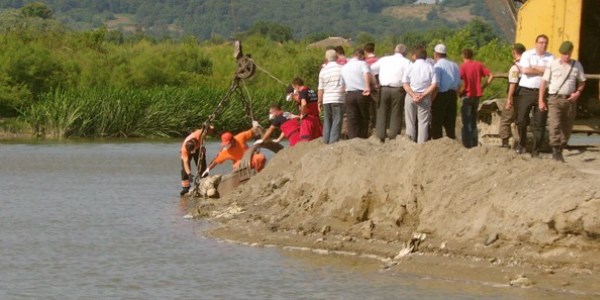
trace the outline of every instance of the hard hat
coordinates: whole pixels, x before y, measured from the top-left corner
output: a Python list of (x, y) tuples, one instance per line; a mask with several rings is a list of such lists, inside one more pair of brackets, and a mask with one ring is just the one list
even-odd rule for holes
[(233, 139), (233, 137), (232, 133), (228, 132), (226, 132), (221, 135), (221, 146), (224, 146), (222, 147), (229, 145)]

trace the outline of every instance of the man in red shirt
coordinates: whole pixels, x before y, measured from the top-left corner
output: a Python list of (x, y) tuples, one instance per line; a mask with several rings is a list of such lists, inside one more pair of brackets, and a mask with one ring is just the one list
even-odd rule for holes
[[(491, 83), (494, 77), (484, 65), (480, 62), (473, 60), (473, 50), (469, 49), (463, 49), (462, 52), (463, 63), (460, 67), (460, 77), (463, 82), (461, 90), (459, 94), (462, 99), (462, 105), (461, 112), (463, 125), (462, 132), (462, 141), (464, 146), (468, 148), (474, 147), (478, 145), (477, 120), (477, 112), (479, 101), (484, 89)], [(484, 84), (481, 84), (482, 78), (487, 78)]]

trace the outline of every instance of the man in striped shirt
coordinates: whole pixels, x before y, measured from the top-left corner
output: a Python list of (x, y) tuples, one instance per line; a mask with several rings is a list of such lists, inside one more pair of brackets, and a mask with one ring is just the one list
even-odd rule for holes
[(340, 139), (344, 109), (345, 93), (345, 88), (343, 79), (341, 74), (342, 70), (342, 66), (335, 61), (339, 58), (335, 50), (327, 50), (325, 56), (327, 63), (321, 70), (319, 74), (318, 93), (319, 112), (324, 112), (323, 137), (324, 144), (335, 143)]

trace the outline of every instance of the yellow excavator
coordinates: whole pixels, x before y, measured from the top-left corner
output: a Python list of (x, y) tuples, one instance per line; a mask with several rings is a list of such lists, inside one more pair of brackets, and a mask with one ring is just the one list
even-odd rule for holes
[[(533, 48), (537, 35), (544, 34), (549, 37), (548, 51), (558, 56), (558, 48), (563, 41), (569, 40), (576, 46), (572, 57), (579, 60), (583, 65), (587, 79), (584, 93), (578, 102), (577, 115), (573, 130), (574, 133), (600, 134), (600, 100), (599, 96), (600, 62), (600, 1), (596, 0), (486, 0), (487, 4), (495, 6), (493, 17), (497, 23), (502, 24), (501, 29), (506, 36), (513, 37), (515, 42), (522, 43), (529, 49)], [(499, 114), (498, 105), (503, 105), (504, 99), (487, 100), (480, 106), (482, 125), (480, 129), (480, 139), (483, 144), (493, 144), (500, 143), (498, 136)], [(497, 77), (506, 78), (506, 74), (497, 74)]]

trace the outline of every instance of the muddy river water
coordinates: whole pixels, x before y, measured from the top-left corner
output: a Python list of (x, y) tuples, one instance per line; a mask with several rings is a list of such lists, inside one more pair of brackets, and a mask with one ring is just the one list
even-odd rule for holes
[[(121, 143), (113, 142), (20, 143), (3, 141), (0, 145), (0, 299), (279, 299), (283, 298), (338, 299), (514, 299), (561, 296), (531, 290), (495, 287), (473, 283), (450, 281), (382, 271), (380, 262), (332, 256), (323, 256), (266, 248), (247, 247), (204, 238), (202, 233), (211, 223), (184, 219), (187, 203), (178, 197), (179, 172), (178, 141)], [(208, 157), (213, 157), (218, 145), (210, 144)], [(215, 171), (226, 172), (227, 166)]]

